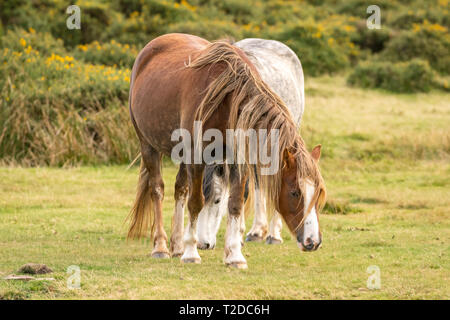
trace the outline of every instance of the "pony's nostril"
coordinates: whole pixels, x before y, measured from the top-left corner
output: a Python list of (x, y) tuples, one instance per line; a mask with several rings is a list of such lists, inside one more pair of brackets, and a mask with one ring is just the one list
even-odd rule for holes
[(312, 239), (313, 238), (308, 237), (303, 244), (304, 248), (307, 250), (312, 250), (314, 247), (314, 243)]

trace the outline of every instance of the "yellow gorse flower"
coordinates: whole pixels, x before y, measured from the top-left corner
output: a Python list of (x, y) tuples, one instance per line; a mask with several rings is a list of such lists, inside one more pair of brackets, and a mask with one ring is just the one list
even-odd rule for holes
[(445, 33), (447, 32), (447, 28), (444, 26), (437, 24), (432, 24), (427, 20), (423, 20), (425, 21), (421, 24), (418, 24), (414, 23), (413, 26), (413, 32), (419, 32), (420, 30), (424, 30), (432, 32)]

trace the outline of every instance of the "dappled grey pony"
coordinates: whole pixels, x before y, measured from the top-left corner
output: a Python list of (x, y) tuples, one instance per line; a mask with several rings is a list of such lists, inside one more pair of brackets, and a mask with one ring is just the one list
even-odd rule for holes
[[(295, 53), (286, 45), (278, 41), (248, 38), (233, 44), (238, 47), (245, 53), (257, 69), (263, 81), (276, 93), (280, 96), (291, 112), (293, 120), (299, 127), (304, 109), (304, 78), (301, 64)], [(217, 233), (223, 216), (227, 211), (228, 198), (227, 175), (226, 166), (220, 165), (210, 165), (205, 168), (203, 184), (203, 190), (205, 198), (205, 204), (199, 215), (197, 228), (198, 248), (203, 249), (211, 249), (215, 247)], [(280, 215), (275, 211), (268, 227), (266, 207), (266, 201), (256, 178), (254, 194), (254, 218), (252, 227), (246, 237), (246, 241), (261, 241), (265, 239), (268, 244), (282, 243), (281, 233), (282, 223)], [(245, 221), (242, 217), (241, 224), (241, 233), (245, 232)]]

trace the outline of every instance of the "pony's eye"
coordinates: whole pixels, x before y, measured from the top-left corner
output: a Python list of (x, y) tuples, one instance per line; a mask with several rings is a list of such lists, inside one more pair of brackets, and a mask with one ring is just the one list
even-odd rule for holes
[(294, 190), (290, 192), (291, 196), (297, 198), (298, 198), (300, 194), (299, 191), (300, 190)]

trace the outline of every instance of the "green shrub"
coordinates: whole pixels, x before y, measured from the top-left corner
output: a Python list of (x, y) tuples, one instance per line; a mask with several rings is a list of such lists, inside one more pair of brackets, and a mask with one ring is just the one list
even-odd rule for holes
[(397, 10), (398, 4), (396, 1), (386, 0), (379, 0), (375, 2), (368, 0), (347, 0), (345, 1), (339, 1), (337, 7), (337, 12), (341, 14), (345, 14), (360, 18), (363, 17), (367, 17), (370, 15), (366, 11), (368, 6), (375, 4), (380, 7), (383, 16), (383, 12), (391, 10)]
[(93, 1), (79, 0), (74, 3), (79, 6), (81, 11), (81, 29), (69, 30), (66, 25), (66, 21), (69, 16), (66, 12), (66, 10), (69, 4), (65, 3), (62, 3), (52, 11), (51, 17), (52, 17), (50, 30), (54, 37), (63, 39), (66, 46), (71, 48), (79, 44), (83, 44), (92, 42), (96, 40), (101, 41), (105, 40), (105, 31), (109, 26), (113, 19), (113, 11), (108, 3)]
[(166, 30), (168, 34), (173, 32), (193, 34), (207, 39), (212, 40), (220, 39), (230, 37), (235, 39), (239, 39), (243, 37), (243, 29), (241, 29), (233, 23), (228, 21), (200, 21), (196, 22), (189, 21), (185, 22), (177, 23), (169, 25)]
[(439, 77), (439, 76), (435, 78), (435, 83), (436, 87), (443, 91), (450, 92), (450, 76), (444, 77)]
[(89, 63), (123, 67), (131, 69), (138, 52), (136, 48), (127, 44), (121, 44), (112, 39), (111, 41), (103, 44), (95, 41), (87, 45), (78, 45), (73, 53), (75, 58)]
[(385, 27), (381, 29), (371, 29), (367, 28), (366, 21), (361, 19), (356, 25), (356, 32), (352, 33), (350, 37), (352, 42), (356, 44), (362, 49), (367, 49), (374, 53), (382, 51), (385, 47), (391, 37), (391, 32), (389, 28)]
[(352, 65), (356, 64), (359, 59), (361, 59), (361, 52), (359, 47), (355, 45), (352, 39), (358, 31), (357, 27), (358, 23), (358, 19), (351, 17), (347, 17), (340, 15), (330, 15), (326, 21), (326, 23), (322, 22), (318, 22), (318, 26), (324, 28), (324, 34), (328, 35), (327, 40), (329, 46), (332, 47), (338, 48), (338, 50), (346, 56)]
[[(94, 65), (81, 62), (68, 55), (50, 54), (49, 49), (41, 51), (33, 47), (22, 37), (19, 41), (20, 48), (10, 42), (12, 49), (5, 47), (0, 52), (0, 126), (2, 130), (0, 137), (0, 158), (7, 162), (16, 162), (32, 165), (39, 165), (43, 164), (58, 165), (85, 163), (127, 162), (134, 156), (137, 148), (128, 114), (127, 106), (130, 70)], [(48, 41), (51, 45), (56, 42)]]
[(252, 1), (250, 0), (246, 1), (238, 0), (223, 0), (220, 4), (220, 9), (224, 11), (225, 14), (233, 17), (233, 22), (243, 24), (248, 24), (254, 21), (257, 14), (259, 8), (261, 7), (259, 2)]
[[(99, 163), (123, 162), (134, 156), (136, 142), (126, 107), (127, 102), (129, 70), (140, 48), (159, 35), (171, 32), (183, 32), (197, 35), (210, 40), (231, 37), (237, 41), (243, 38), (254, 37), (280, 40), (292, 48), (300, 58), (307, 76), (339, 72), (359, 64), (349, 77), (349, 83), (358, 86), (380, 88), (400, 92), (425, 91), (433, 86), (448, 92), (450, 61), (448, 0), (433, 0), (432, 4), (417, 0), (400, 1), (380, 0), (382, 30), (369, 30), (366, 26), (367, 6), (374, 3), (367, 0), (351, 0), (347, 1), (325, 0), (290, 1), (278, 0), (138, 0), (77, 0), (70, 3), (63, 0), (1, 0), (0, 5), (0, 126), (0, 160), (34, 164)], [(81, 30), (67, 30), (67, 8), (71, 3), (81, 7)], [(410, 60), (419, 57), (440, 73), (433, 80), (433, 73), (425, 62)]]
[(143, 0), (144, 5), (142, 11), (151, 15), (159, 15), (162, 19), (168, 23), (183, 21), (188, 20), (194, 18), (197, 8), (191, 5), (188, 1), (184, 0), (179, 1), (169, 0)]
[(8, 25), (17, 25), (23, 22), (24, 15), (24, 11), (28, 12), (30, 7), (30, 2), (26, 0), (2, 0), (0, 3), (0, 19), (3, 25), (7, 26)]
[(97, 40), (104, 40), (105, 32), (112, 20), (113, 12), (108, 3), (100, 1), (93, 1), (79, 0), (74, 3), (80, 7), (81, 11), (81, 29), (69, 30), (66, 25), (66, 21), (69, 16), (66, 12), (67, 7), (71, 4), (60, 0), (36, 0), (34, 1), (25, 1), (20, 6), (14, 5), (8, 11), (14, 12), (12, 17), (6, 18), (4, 25), (19, 28), (27, 29), (32, 28), (39, 32), (49, 32), (56, 38), (63, 39), (65, 46), (70, 48), (81, 43), (88, 43)]
[(408, 62), (395, 64), (388, 62), (369, 61), (358, 65), (348, 77), (348, 84), (365, 88), (379, 88), (395, 92), (427, 92), (434, 86), (434, 73), (426, 61), (413, 60)]
[(406, 30), (412, 29), (414, 24), (422, 24), (427, 21), (433, 24), (439, 24), (444, 26), (449, 27), (450, 19), (448, 12), (448, 8), (445, 6), (444, 1), (438, 1), (437, 4), (431, 6), (426, 3), (415, 3), (413, 7), (409, 7), (403, 10), (397, 10), (393, 13), (391, 19), (390, 17), (389, 25), (395, 28)]
[(329, 16), (329, 11), (320, 7), (315, 7), (304, 2), (300, 4), (294, 1), (276, 0), (271, 1), (267, 1), (262, 8), (261, 17), (261, 22), (263, 22), (270, 26), (277, 26), (278, 29), (284, 29), (285, 25), (297, 21), (305, 21), (309, 19), (317, 20), (321, 20)]
[(267, 6), (265, 6), (263, 14), (264, 16), (264, 21), (266, 21), (268, 25), (275, 25), (279, 23), (287, 23), (292, 20), (297, 18), (294, 11), (295, 7), (292, 2), (278, 1), (274, 1), (267, 3)]
[(138, 12), (142, 11), (144, 2), (140, 0), (113, 0), (112, 3), (113, 8), (118, 11), (122, 13), (126, 16), (130, 16), (133, 12)]
[(335, 42), (333, 38), (328, 34), (324, 33), (324, 27), (315, 23), (310, 22), (306, 23), (299, 23), (287, 26), (282, 32), (272, 34), (269, 36), (284, 43), (294, 50), (300, 59), (306, 74), (311, 75), (318, 75), (326, 73), (332, 73), (346, 68), (349, 64), (349, 59), (342, 46)]
[(36, 32), (32, 27), (27, 31), (20, 29), (12, 30), (8, 30), (6, 35), (1, 38), (0, 44), (3, 48), (7, 48), (13, 51), (20, 51), (29, 46), (35, 50), (36, 50), (42, 55), (49, 55), (53, 53), (61, 55), (66, 55), (67, 51), (62, 40), (53, 38), (51, 34), (46, 32)]
[(402, 31), (392, 38), (388, 43), (385, 50), (382, 53), (381, 58), (393, 61), (407, 61), (416, 58), (420, 58), (428, 61), (433, 68), (443, 74), (449, 74), (450, 72), (450, 43), (450, 36), (446, 27), (436, 24), (431, 24), (427, 22), (421, 24), (414, 24), (414, 29), (411, 31)]
[(408, 30), (412, 29), (413, 25), (413, 24), (422, 23), (425, 19), (425, 17), (416, 13), (416, 11), (410, 10), (406, 11), (401, 11), (398, 15), (394, 17), (390, 23), (391, 26), (400, 29)]
[(134, 1), (134, 7), (140, 8), (140, 11), (133, 11), (125, 17), (117, 12), (115, 17), (104, 33), (104, 38), (99, 40), (115, 40), (118, 42), (132, 44), (138, 47), (142, 47), (154, 38), (160, 35), (170, 32), (168, 30), (171, 26), (179, 24), (195, 25), (194, 21), (198, 21), (200, 26), (201, 19), (196, 17), (197, 8), (185, 0), (178, 2), (171, 0), (142, 0), (138, 6)]

